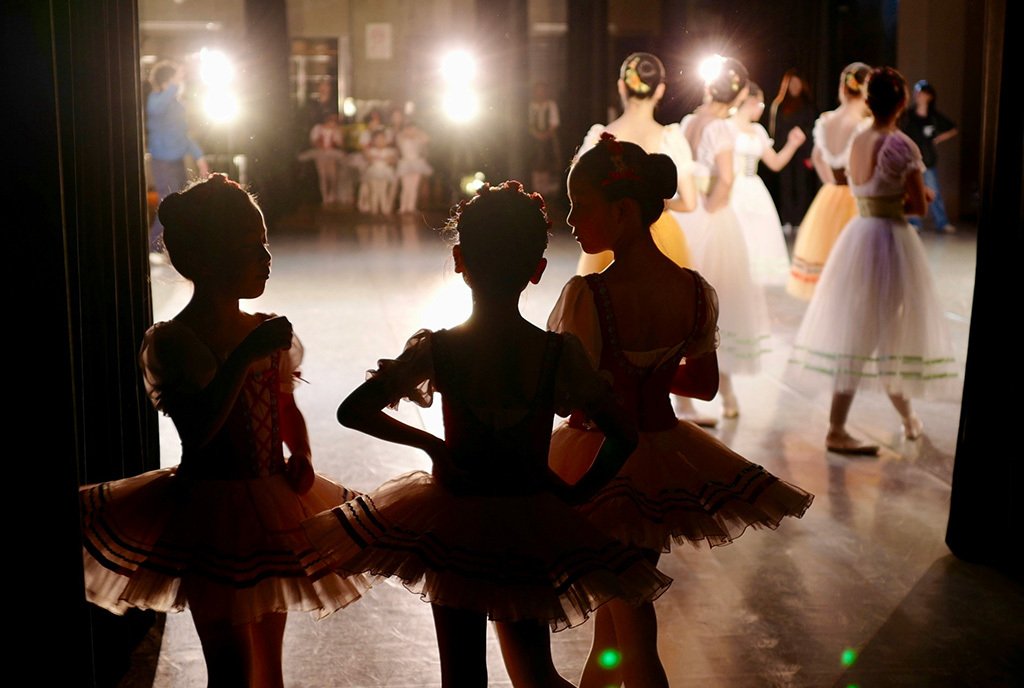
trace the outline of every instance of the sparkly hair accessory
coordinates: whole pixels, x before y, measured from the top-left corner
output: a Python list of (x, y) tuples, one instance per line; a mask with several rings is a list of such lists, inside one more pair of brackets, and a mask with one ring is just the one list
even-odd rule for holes
[(644, 94), (650, 92), (651, 86), (643, 81), (638, 73), (637, 68), (641, 60), (641, 56), (636, 56), (628, 61), (623, 67), (622, 76), (623, 81), (628, 88), (635, 93)]
[(634, 170), (628, 166), (624, 159), (624, 148), (621, 141), (617, 140), (614, 135), (608, 132), (603, 132), (600, 139), (599, 144), (603, 144), (608, 148), (613, 166), (613, 170), (600, 182), (603, 187), (619, 181), (642, 181), (641, 176)]

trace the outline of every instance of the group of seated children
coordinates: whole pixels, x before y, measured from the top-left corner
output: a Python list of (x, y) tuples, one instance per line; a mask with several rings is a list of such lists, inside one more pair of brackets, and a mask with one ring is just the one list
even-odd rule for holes
[(310, 130), (311, 148), (298, 155), (300, 160), (314, 162), (317, 171), (321, 201), (324, 206), (355, 206), (359, 212), (386, 215), (393, 214), (396, 204), (399, 213), (416, 212), (422, 179), (434, 172), (426, 159), (426, 149), (430, 137), (400, 110), (391, 112), (389, 124), (385, 124), (380, 111), (374, 110), (355, 128), (340, 124), (337, 113), (330, 112)]

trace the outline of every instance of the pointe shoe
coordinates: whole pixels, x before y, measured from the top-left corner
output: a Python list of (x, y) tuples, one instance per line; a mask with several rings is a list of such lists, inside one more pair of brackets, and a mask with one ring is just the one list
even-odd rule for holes
[(919, 439), (923, 434), (924, 424), (916, 414), (911, 414), (911, 416), (903, 421), (903, 428), (904, 436), (907, 440), (912, 441)]
[(726, 398), (723, 398), (722, 414), (725, 419), (736, 419), (740, 414), (737, 400), (734, 396)]
[(875, 445), (864, 443), (849, 435), (843, 432), (843, 434), (834, 436), (830, 434), (826, 439), (826, 446), (827, 450), (834, 453), (846, 455), (877, 456), (879, 452), (879, 446)]

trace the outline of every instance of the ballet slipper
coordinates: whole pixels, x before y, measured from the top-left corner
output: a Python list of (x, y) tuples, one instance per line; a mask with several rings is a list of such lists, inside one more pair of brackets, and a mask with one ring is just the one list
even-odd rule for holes
[(879, 451), (879, 446), (861, 442), (844, 431), (840, 432), (830, 432), (826, 438), (826, 447), (828, 451), (839, 454), (852, 455), (877, 456)]
[(903, 427), (904, 435), (907, 440), (913, 441), (919, 439), (923, 434), (924, 424), (916, 414), (912, 414), (903, 420)]
[(676, 396), (674, 399), (674, 408), (676, 416), (682, 420), (692, 423), (700, 427), (707, 428), (715, 428), (718, 423), (718, 419), (708, 416), (703, 416), (697, 413), (692, 405), (683, 401), (684, 398)]
[(722, 414), (725, 419), (736, 419), (740, 414), (738, 406), (738, 401), (734, 395), (733, 395), (723, 397)]

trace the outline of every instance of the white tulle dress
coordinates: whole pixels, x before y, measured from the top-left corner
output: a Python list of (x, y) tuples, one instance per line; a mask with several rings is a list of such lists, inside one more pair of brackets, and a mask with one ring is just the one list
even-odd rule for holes
[(892, 132), (880, 144), (874, 171), (865, 183), (851, 186), (859, 214), (845, 226), (832, 250), (797, 335), (790, 362), (793, 379), (798, 383), (831, 379), (835, 392), (850, 392), (860, 388), (873, 388), (910, 397), (949, 399), (959, 390), (954, 352), (922, 241), (903, 216), (904, 182), (909, 171), (924, 169), (917, 147), (903, 132)]
[[(729, 374), (753, 374), (759, 372), (761, 356), (769, 350), (770, 326), (764, 289), (753, 277), (747, 243), (735, 211), (730, 203), (710, 214), (705, 208), (706, 194), (718, 176), (716, 157), (721, 152), (735, 150), (735, 131), (725, 119), (710, 121), (704, 128), (695, 155), (694, 174), (701, 192), (699, 206), (694, 212), (683, 214), (680, 223), (684, 228), (692, 248), (696, 268), (718, 293), (720, 313), (718, 322), (721, 340), (718, 353), (720, 370)], [(685, 116), (681, 123), (684, 135), (694, 120), (693, 114)]]
[(789, 256), (778, 212), (767, 188), (758, 174), (758, 166), (764, 151), (771, 148), (773, 143), (764, 127), (757, 123), (752, 123), (752, 130), (748, 132), (742, 131), (730, 120), (736, 136), (734, 154), (734, 183), (729, 200), (742, 228), (747, 245), (751, 271), (755, 281), (767, 285), (784, 285), (789, 273)]

